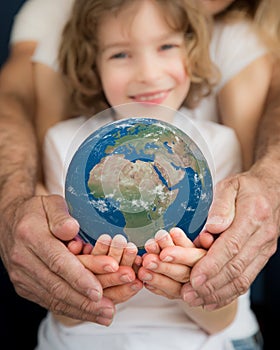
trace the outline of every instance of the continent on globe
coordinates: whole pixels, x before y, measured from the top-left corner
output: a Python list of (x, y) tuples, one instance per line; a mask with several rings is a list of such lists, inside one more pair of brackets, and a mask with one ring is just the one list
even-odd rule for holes
[(107, 124), (92, 133), (80, 146), (74, 155), (68, 168), (65, 186), (65, 194), (71, 215), (80, 222), (80, 235), (86, 241), (94, 244), (101, 234), (106, 233), (111, 235), (122, 234), (130, 241), (135, 243), (139, 249), (143, 252), (145, 242), (152, 237), (160, 229), (168, 230), (175, 226), (182, 228), (190, 238), (194, 239), (201, 230), (205, 222), (212, 199), (212, 177), (207, 161), (200, 149), (190, 136), (177, 127), (165, 122), (149, 118), (127, 118)]
[[(132, 162), (124, 158), (124, 155), (114, 154), (113, 155), (103, 158), (100, 163), (94, 166), (90, 173), (88, 185), (92, 195), (96, 198), (102, 199), (107, 198), (115, 203), (115, 205), (123, 215), (125, 220), (124, 231), (129, 241), (134, 242), (137, 246), (141, 246), (146, 241), (150, 238), (150, 231), (155, 232), (165, 226), (163, 216), (166, 210), (176, 197), (178, 190), (172, 190), (170, 186), (166, 183), (165, 178), (160, 172), (160, 168), (156, 166), (155, 162), (146, 162), (139, 160)], [(174, 179), (178, 176), (178, 181), (183, 175), (181, 169), (175, 170)]]

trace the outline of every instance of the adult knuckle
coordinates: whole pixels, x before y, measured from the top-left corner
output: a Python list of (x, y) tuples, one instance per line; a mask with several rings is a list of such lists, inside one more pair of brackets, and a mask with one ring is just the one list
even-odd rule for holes
[(65, 259), (64, 257), (61, 253), (57, 252), (56, 252), (51, 255), (50, 254), (49, 261), (49, 267), (51, 271), (58, 275), (60, 275), (64, 266), (65, 266)]
[(66, 287), (65, 289), (60, 280), (56, 282), (52, 282), (54, 283), (49, 284), (49, 290), (50, 296), (57, 299), (58, 300), (66, 300), (67, 298), (67, 294)]
[(251, 281), (249, 277), (244, 274), (241, 274), (239, 277), (234, 280), (233, 279), (233, 284), (235, 288), (236, 293), (239, 295), (241, 295), (248, 291), (249, 288), (251, 284)]
[(241, 247), (241, 242), (240, 244), (239, 237), (236, 235), (232, 235), (228, 240), (227, 245), (225, 245), (225, 249), (227, 254), (230, 258), (232, 258), (237, 255), (240, 251)]
[(245, 264), (240, 258), (238, 259), (232, 260), (228, 265), (228, 277), (231, 278), (235, 278), (240, 276), (244, 270), (245, 266)]
[[(203, 286), (203, 295), (206, 296), (211, 296), (215, 297), (216, 293), (216, 288), (215, 283), (214, 283), (210, 280), (208, 281), (206, 281)], [(200, 289), (200, 294), (198, 289), (197, 291), (200, 295), (201, 291)]]
[(9, 277), (11, 281), (14, 285), (18, 285), (22, 280), (22, 276), (17, 269), (11, 269), (9, 272)]
[(265, 236), (266, 240), (269, 244), (269, 248), (270, 246), (274, 253), (275, 252), (277, 248), (278, 238), (278, 234), (279, 234), (277, 225), (275, 224), (268, 224), (266, 227), (265, 232)]
[(272, 211), (271, 206), (267, 198), (259, 194), (254, 202), (254, 208), (255, 214), (257, 219), (261, 221), (265, 221), (271, 217)]
[(79, 310), (81, 310), (81, 317), (84, 315), (92, 315), (99, 316), (102, 308), (100, 304), (99, 303), (95, 303), (90, 300), (86, 298), (83, 298), (82, 302), (80, 304)]
[(58, 314), (64, 315), (68, 315), (68, 310), (69, 306), (64, 302), (63, 301), (56, 298), (49, 298), (48, 305), (48, 309), (52, 311), (53, 313)]

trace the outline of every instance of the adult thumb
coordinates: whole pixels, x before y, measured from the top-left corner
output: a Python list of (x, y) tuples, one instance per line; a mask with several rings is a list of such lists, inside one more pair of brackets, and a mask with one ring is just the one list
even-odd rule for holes
[(70, 216), (68, 209), (67, 204), (65, 200), (62, 196), (56, 195), (51, 195), (47, 196), (43, 196), (42, 199), (43, 204), (48, 223), (51, 233), (59, 239), (63, 241), (67, 241), (71, 240), (78, 234), (79, 230), (79, 224), (76, 219)]

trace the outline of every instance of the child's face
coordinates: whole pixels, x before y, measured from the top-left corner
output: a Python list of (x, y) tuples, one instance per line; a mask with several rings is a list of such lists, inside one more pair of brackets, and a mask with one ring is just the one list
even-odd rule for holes
[(199, 0), (207, 12), (207, 13), (211, 15), (215, 15), (223, 11), (224, 10), (236, 0)]
[[(102, 20), (99, 29), (99, 51), (98, 66), (104, 92), (108, 101), (111, 106), (132, 102), (149, 103), (155, 103), (175, 109), (179, 108), (186, 97), (190, 84), (190, 79), (185, 67), (185, 50), (183, 33), (177, 33), (171, 30), (154, 2), (149, 0), (141, 0), (135, 12), (135, 7), (130, 7), (123, 10), (116, 16), (109, 14)], [(133, 8), (134, 11), (132, 17), (130, 12)]]

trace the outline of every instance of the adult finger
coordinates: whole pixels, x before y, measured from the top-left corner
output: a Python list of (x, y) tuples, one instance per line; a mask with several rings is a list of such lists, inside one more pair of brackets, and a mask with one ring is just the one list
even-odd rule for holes
[(236, 198), (238, 194), (239, 184), (237, 180), (233, 177), (228, 177), (228, 178), (216, 184), (212, 203), (209, 210), (207, 220), (205, 226), (206, 230), (214, 234), (220, 233), (226, 230), (230, 226), (234, 219), (235, 211)]
[[(102, 286), (93, 274), (83, 266), (75, 256), (69, 252), (64, 243), (57, 239), (50, 231), (46, 214), (41, 197), (33, 197), (20, 205), (15, 212), (13, 230), (7, 238), (5, 244), (2, 240), (1, 247), (6, 267), (9, 273), (10, 278), (18, 294), (54, 312), (58, 312), (62, 313), (66, 310), (72, 310), (70, 314), (64, 314), (67, 316), (79, 318), (84, 307), (88, 304), (97, 305), (102, 296)], [(114, 306), (108, 299), (107, 306), (114, 311)], [(99, 311), (95, 308), (95, 315)], [(88, 317), (86, 313), (84, 317)]]
[[(215, 241), (205, 257), (200, 260), (194, 267), (191, 274), (191, 283), (198, 295), (204, 299), (212, 294), (211, 298), (216, 300), (217, 304), (221, 302), (219, 297), (215, 293), (221, 288), (230, 284), (227, 292), (232, 293), (232, 281), (239, 281), (239, 284), (235, 283), (235, 295), (244, 293), (249, 287), (253, 280), (276, 249), (276, 242), (275, 225), (265, 224), (264, 228), (262, 224), (256, 224), (256, 221), (248, 220), (241, 221), (235, 220), (234, 224)], [(254, 266), (254, 274), (246, 278), (244, 271), (255, 261)], [(191, 306), (190, 300), (187, 300)], [(209, 304), (209, 297), (207, 301)]]
[(49, 226), (50, 232), (59, 239), (63, 241), (68, 241), (73, 239), (78, 234), (79, 230), (79, 226), (78, 222), (74, 218), (70, 216), (67, 205), (65, 201), (62, 196), (56, 195), (51, 195), (47, 196), (42, 196), (42, 202), (46, 216)]
[[(224, 306), (228, 301), (232, 301), (236, 297), (245, 293), (249, 288), (259, 272), (264, 267), (268, 260), (271, 253), (271, 242), (264, 243), (262, 235), (255, 234), (240, 251), (238, 255), (234, 256), (222, 269), (218, 275), (214, 276), (205, 282), (201, 287), (196, 289), (196, 294), (192, 293), (195, 291), (189, 287), (185, 290), (183, 287), (184, 295), (184, 300), (188, 302), (191, 306), (197, 305), (199, 297), (203, 305), (217, 305), (217, 307)], [(260, 245), (262, 248), (260, 251)]]
[[(44, 272), (45, 277), (53, 282), (46, 286), (35, 282), (37, 276), (32, 276), (26, 275), (24, 271), (19, 271), (20, 279), (17, 279), (17, 276), (13, 275), (15, 282), (16, 290), (18, 294), (32, 301), (57, 314), (62, 314), (76, 319), (97, 322), (97, 317), (101, 316), (101, 323), (104, 318), (112, 319), (115, 311), (113, 303), (108, 299), (102, 297), (99, 301), (95, 302), (72, 289), (58, 276), (51, 273), (48, 269), (41, 266), (39, 270)], [(105, 325), (110, 322), (106, 320)]]
[[(40, 250), (38, 251), (38, 246), (33, 247), (34, 251), (51, 270), (53, 272), (61, 277), (71, 285), (75, 289), (79, 292), (88, 297), (94, 298), (94, 302), (98, 300), (102, 294), (102, 289), (98, 281), (93, 274), (85, 269), (82, 269), (82, 265), (74, 256), (61, 246), (60, 242), (54, 238), (45, 236), (44, 239), (45, 240), (44, 245), (40, 245)], [(40, 229), (46, 233), (50, 231), (54, 234), (54, 236), (64, 240), (73, 239), (77, 233), (77, 222), (69, 216), (65, 201), (59, 196), (54, 195), (50, 196), (42, 197), (42, 202), (48, 223), (41, 222)]]

